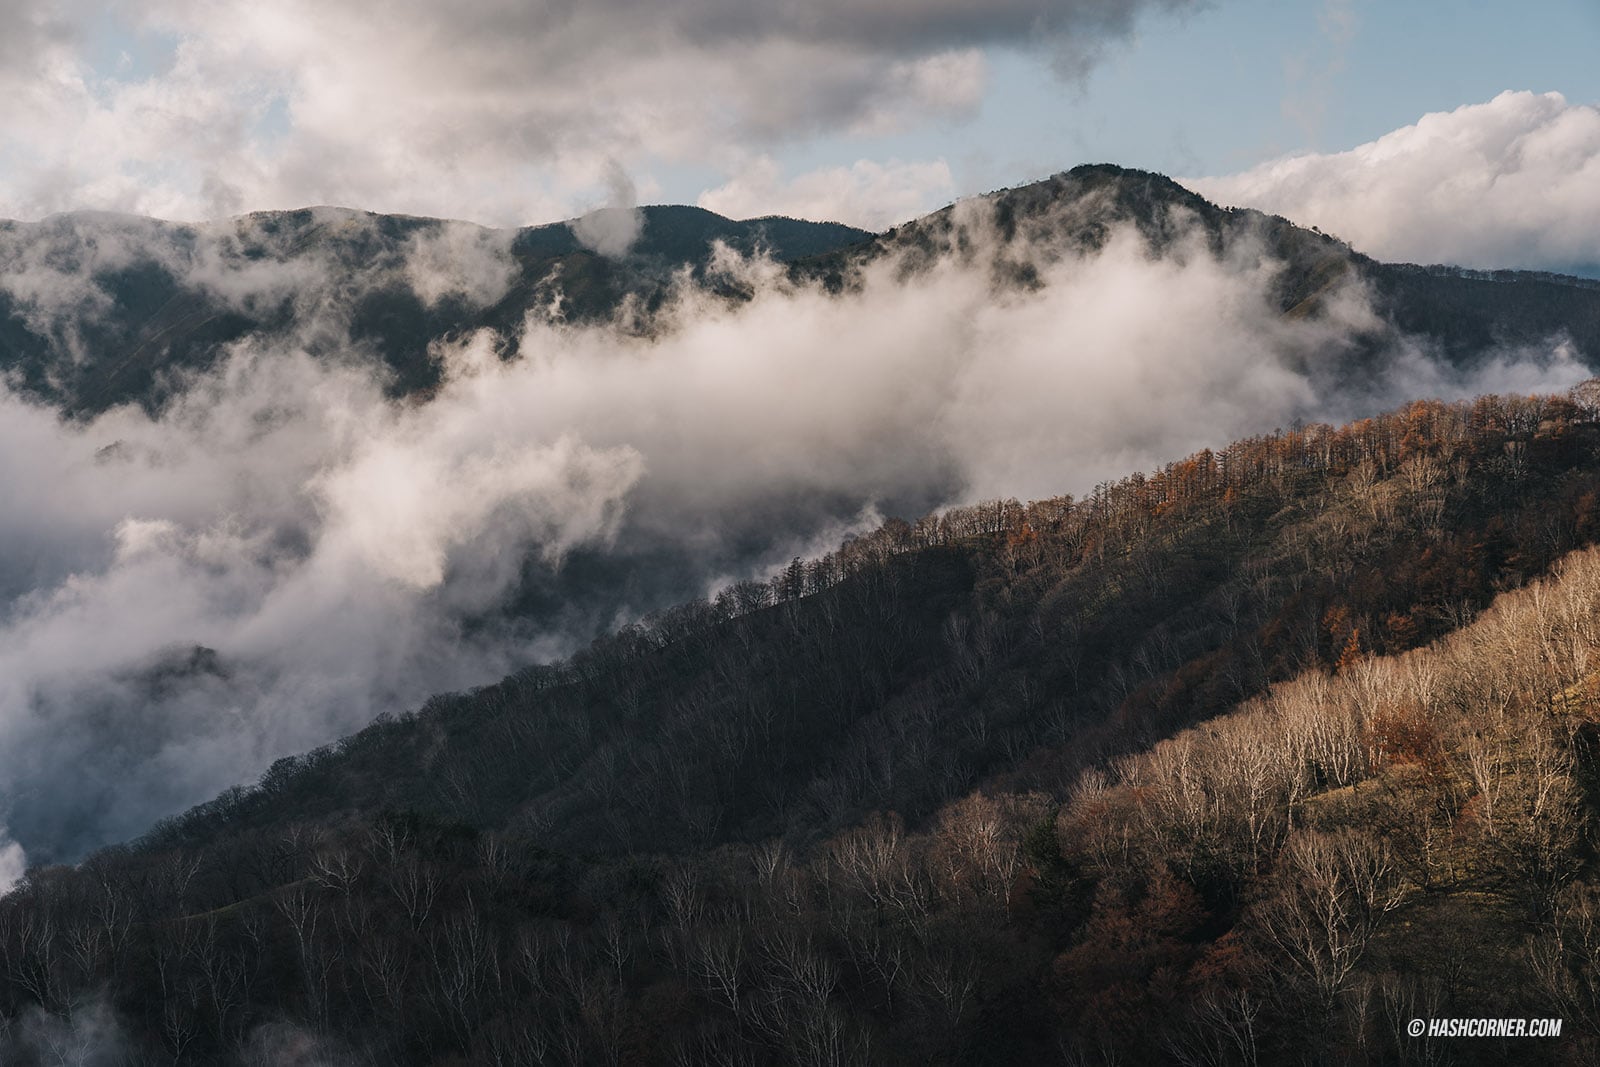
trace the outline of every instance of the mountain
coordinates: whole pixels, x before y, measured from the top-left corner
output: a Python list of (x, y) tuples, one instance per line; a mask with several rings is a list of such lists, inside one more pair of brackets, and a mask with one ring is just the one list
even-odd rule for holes
[(562, 316), (577, 322), (610, 316), (629, 296), (656, 302), (681, 268), (703, 274), (717, 242), (747, 255), (761, 248), (780, 261), (817, 254), (870, 236), (848, 226), (775, 217), (735, 221), (695, 207), (663, 206), (637, 209), (637, 238), (623, 255), (600, 255), (581, 240), (582, 220), (500, 232), (458, 222), (327, 208), (257, 213), (199, 226), (93, 212), (58, 215), (36, 223), (0, 222), (0, 369), (33, 395), (80, 415), (130, 401), (158, 408), (186, 371), (211, 366), (224, 346), (246, 340), (289, 340), (326, 359), (351, 349), (373, 353), (390, 372), (396, 394), (425, 389), (439, 381), (429, 344), (487, 328), (514, 332), (526, 315), (558, 299)]
[[(1084, 165), (1036, 183), (964, 201), (877, 236), (839, 224), (776, 217), (735, 222), (696, 207), (639, 208), (637, 238), (622, 256), (595, 252), (581, 240), (582, 220), (510, 231), (428, 219), (325, 208), (259, 213), (196, 227), (101, 213), (64, 214), (36, 223), (0, 222), (0, 369), (33, 395), (83, 415), (133, 400), (155, 409), (178, 387), (182, 372), (212, 365), (224, 346), (248, 339), (289, 341), (323, 359), (364, 351), (387, 368), (395, 395), (430, 389), (440, 378), (429, 345), (489, 327), (509, 338), (531, 312), (575, 322), (605, 321), (629, 306), (645, 313), (659, 306), (680, 269), (704, 281), (715, 241), (746, 254), (763, 247), (797, 279), (844, 287), (868, 264), (892, 257), (909, 273), (946, 258), (988, 254), (999, 287), (1036, 286), (1040, 262), (1097, 251), (1119, 227), (1132, 226), (1157, 256), (1205, 251), (1244, 271), (1271, 262), (1275, 303), (1286, 316), (1316, 315), (1324, 301), (1354, 281), (1369, 296), (1378, 318), (1339, 375), (1365, 374), (1399, 341), (1423, 345), (1457, 367), (1473, 368), (1507, 350), (1565, 337), (1593, 370), (1600, 365), (1600, 282), (1537, 272), (1488, 272), (1379, 263), (1330, 236), (1257, 211), (1219, 208), (1162, 175), (1105, 165)], [(999, 241), (972, 242), (974, 221)], [(735, 284), (722, 290), (736, 300), (745, 291)]]
[[(1314, 313), (1322, 300), (1352, 280), (1367, 289), (1382, 323), (1368, 343), (1369, 354), (1405, 335), (1437, 347), (1452, 364), (1469, 367), (1498, 349), (1542, 343), (1564, 335), (1595, 365), (1600, 348), (1600, 281), (1543, 272), (1489, 271), (1383, 263), (1360, 253), (1338, 238), (1259, 211), (1218, 207), (1163, 175), (1109, 165), (1085, 165), (1038, 182), (956, 204), (878, 236), (864, 246), (841, 249), (795, 263), (790, 272), (840, 286), (858, 263), (893, 256), (913, 271), (947, 256), (972, 256), (981, 250), (968, 239), (965, 225), (979, 203), (990, 209), (1001, 244), (1046, 250), (1054, 258), (1099, 251), (1119, 226), (1133, 226), (1156, 256), (1182, 250), (1196, 239), (1208, 253), (1247, 269), (1266, 261), (1275, 263), (1274, 296), (1278, 309), (1290, 317)], [(1033, 264), (1001, 254), (988, 264), (1001, 285), (1029, 285), (1037, 280)]]
[[(827, 555), (626, 627), (576, 657), (379, 721), (74, 868), (40, 868), (0, 904), (0, 1012), (10, 1021), (8, 1063), (111, 1033), (125, 1058), (279, 1063), (287, 1056), (393, 1063), (886, 1063), (1406, 1061), (1432, 1047), (1405, 1034), (1409, 1018), (1563, 1017), (1562, 1040), (1535, 1045), (1532, 1057), (1574, 1062), (1596, 1049), (1595, 970), (1599, 614), (1600, 414), (1593, 382), (1571, 395), (1422, 403), (1337, 428), (1318, 424), (1241, 441), (1070, 498), (990, 503), (887, 524)], [(1530, 1043), (1464, 1042), (1457, 1062), (1497, 1062)]]

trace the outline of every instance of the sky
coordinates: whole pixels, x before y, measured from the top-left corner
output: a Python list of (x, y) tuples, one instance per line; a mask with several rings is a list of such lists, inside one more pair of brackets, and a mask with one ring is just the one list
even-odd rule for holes
[[(1026, 182), (1083, 162), (1114, 162), (1188, 178), (1210, 196), (1274, 210), (1370, 244), (1390, 258), (1457, 253), (1455, 245), (1381, 240), (1390, 218), (1353, 219), (1378, 187), (1416, 190), (1421, 148), (1361, 163), (1373, 180), (1337, 179), (1344, 199), (1308, 195), (1340, 157), (1433, 115), (1489, 106), (1504, 93), (1559, 94), (1559, 115), (1522, 107), (1524, 132), (1600, 106), (1600, 7), (1591, 0), (1546, 0), (1530, 5), (1360, 0), (891, 0), (794, 5), (772, 0), (690, 0), (664, 5), (628, 0), (476, 0), (445, 6), (422, 0), (291, 0), (267, 6), (236, 0), (8, 0), (0, 9), (0, 217), (35, 219), (61, 210), (103, 209), (190, 220), (321, 203), (513, 225), (547, 222), (633, 202), (695, 203), (740, 218), (776, 212), (884, 228), (963, 196)], [(1524, 218), (1516, 235), (1460, 251), (1517, 260), (1471, 264), (1581, 268), (1599, 256), (1543, 247)], [(1490, 186), (1520, 145), (1502, 136), (1492, 151), (1458, 161)], [(1600, 156), (1600, 134), (1582, 129), (1578, 147), (1556, 163), (1580, 174)], [(1470, 110), (1451, 137), (1505, 117)], [(1292, 172), (1268, 169), (1290, 157), (1323, 161)]]

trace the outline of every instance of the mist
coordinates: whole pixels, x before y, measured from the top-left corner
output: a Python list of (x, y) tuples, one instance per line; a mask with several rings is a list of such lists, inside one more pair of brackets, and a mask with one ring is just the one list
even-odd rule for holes
[[(718, 292), (682, 278), (658, 313), (627, 307), (614, 323), (578, 327), (535, 312), (512, 337), (486, 332), (432, 348), (444, 377), (427, 398), (388, 396), (379, 364), (355, 348), (339, 358), (310, 354), (302, 334), (242, 341), (208, 371), (191, 375), (158, 413), (127, 405), (83, 421), (0, 387), (0, 599), (0, 889), (29, 863), (70, 860), (259, 774), (274, 759), (348, 734), (380, 713), (414, 709), (431, 693), (491, 682), (517, 667), (570, 653), (600, 631), (743, 577), (759, 576), (882, 520), (979, 499), (1081, 493), (1097, 483), (1302, 419), (1340, 421), (1419, 397), (1562, 389), (1589, 375), (1567, 342), (1490, 354), (1469, 373), (1451, 369), (1419, 342), (1400, 341), (1356, 375), (1349, 361), (1380, 324), (1359, 282), (1324, 295), (1320, 314), (1287, 318), (1269, 300), (1277, 265), (1253, 248), (1213, 257), (1198, 236), (1156, 254), (1128, 227), (1091, 255), (1054, 255), (1024, 233), (1003, 239), (980, 200), (961, 205), (948, 253), (917, 269), (891, 255), (862, 268), (842, 294), (791, 280), (776, 263), (724, 253), (712, 267)], [(494, 291), (499, 275), (483, 266), (458, 269), (451, 250), (485, 253), (472, 231), (458, 230), (416, 252), (406, 269), (418, 291)], [(1002, 284), (993, 268), (1001, 261), (1031, 265), (1039, 285)]]

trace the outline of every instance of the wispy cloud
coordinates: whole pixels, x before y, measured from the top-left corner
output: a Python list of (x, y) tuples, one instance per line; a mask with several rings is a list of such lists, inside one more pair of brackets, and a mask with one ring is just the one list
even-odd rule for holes
[(1320, 143), (1322, 129), (1337, 80), (1345, 71), (1348, 51), (1359, 30), (1360, 17), (1355, 0), (1325, 0), (1316, 17), (1321, 46), (1320, 53), (1311, 50), (1297, 51), (1284, 58), (1286, 89), (1281, 105), (1283, 114), (1299, 127), (1306, 143), (1314, 146)]
[(608, 164), (606, 175), (607, 197), (606, 203), (575, 220), (572, 226), (575, 237), (585, 246), (603, 255), (618, 256), (625, 254), (638, 238), (643, 229), (644, 219), (637, 206), (638, 199), (636, 186), (619, 163), (614, 160)]

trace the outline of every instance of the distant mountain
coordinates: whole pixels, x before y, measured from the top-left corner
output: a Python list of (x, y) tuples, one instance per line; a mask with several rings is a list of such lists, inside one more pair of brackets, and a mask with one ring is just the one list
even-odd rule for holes
[[(893, 256), (913, 271), (946, 256), (992, 255), (1009, 244), (1059, 257), (1098, 251), (1118, 226), (1133, 225), (1156, 255), (1173, 253), (1197, 235), (1210, 254), (1250, 268), (1266, 260), (1279, 264), (1274, 283), (1275, 302), (1285, 315), (1315, 314), (1321, 300), (1352, 279), (1365, 285), (1385, 326), (1370, 337), (1369, 355), (1401, 335), (1431, 343), (1455, 366), (1470, 366), (1502, 347), (1541, 344), (1554, 337), (1568, 337), (1592, 368), (1600, 368), (1600, 281), (1545, 272), (1468, 270), (1464, 268), (1381, 263), (1334, 237), (1256, 210), (1219, 207), (1160, 174), (1106, 165), (1084, 165), (1044, 180), (950, 206), (881, 235), (862, 246), (842, 249), (796, 263), (791, 272), (841, 286), (859, 264)], [(1001, 245), (972, 244), (966, 222), (979, 202), (989, 207)], [(991, 263), (998, 284), (1030, 284), (1035, 280), (1031, 267), (1001, 253)]]
[[(1134, 226), (1155, 255), (1190, 254), (1197, 239), (1202, 250), (1246, 269), (1266, 260), (1276, 264), (1273, 297), (1285, 316), (1316, 315), (1324, 300), (1353, 280), (1363, 286), (1381, 320), (1338, 373), (1354, 378), (1402, 338), (1428, 345), (1454, 366), (1470, 368), (1504, 349), (1566, 337), (1591, 368), (1600, 368), (1600, 282), (1545, 273), (1471, 270), (1379, 263), (1333, 237), (1257, 211), (1219, 208), (1160, 174), (1088, 164), (1045, 180), (961, 202), (877, 236), (839, 224), (772, 217), (737, 222), (692, 206), (640, 208), (641, 231), (625, 255), (607, 257), (585, 246), (573, 221), (506, 232), (438, 220), (324, 208), (254, 214), (196, 227), (100, 213), (63, 214), (38, 223), (0, 223), (0, 368), (30, 393), (81, 414), (131, 400), (157, 407), (175, 385), (179, 371), (209, 365), (222, 346), (247, 338), (290, 338), (316, 355), (363, 350), (389, 368), (395, 394), (430, 388), (439, 378), (429, 345), (487, 327), (513, 336), (530, 310), (583, 323), (608, 318), (632, 299), (645, 312), (657, 306), (680, 269), (704, 280), (715, 241), (744, 253), (763, 247), (800, 279), (846, 287), (863, 266), (891, 256), (909, 273), (947, 257), (990, 256), (997, 286), (1033, 286), (1039, 261), (1096, 251), (1119, 226)], [(974, 221), (999, 240), (974, 244)]]
[(585, 246), (572, 221), (501, 232), (464, 223), (327, 208), (258, 213), (210, 224), (190, 225), (102, 213), (61, 214), (37, 223), (0, 222), (0, 368), (30, 393), (79, 413), (93, 413), (130, 400), (157, 407), (176, 384), (176, 373), (209, 365), (223, 346), (249, 338), (290, 339), (318, 355), (355, 347), (369, 351), (391, 370), (398, 394), (435, 384), (439, 368), (428, 357), (429, 344), (486, 327), (514, 332), (526, 314), (559, 298), (559, 314), (576, 322), (609, 316), (631, 295), (651, 305), (682, 268), (702, 275), (717, 241), (747, 255), (761, 248), (780, 262), (815, 255), (871, 236), (846, 225), (773, 217), (735, 221), (692, 206), (638, 208), (638, 236), (624, 256), (604, 256)]

